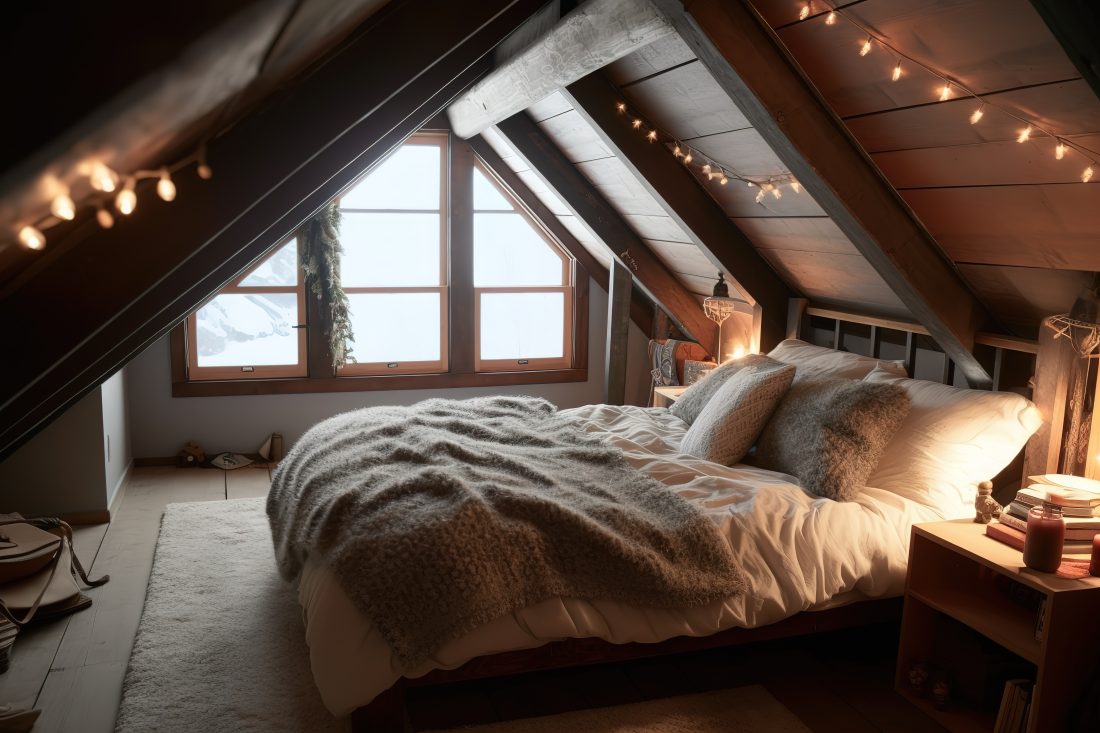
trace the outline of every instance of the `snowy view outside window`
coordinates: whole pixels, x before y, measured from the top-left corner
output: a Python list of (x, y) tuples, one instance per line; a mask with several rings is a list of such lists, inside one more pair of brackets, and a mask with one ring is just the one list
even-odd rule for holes
[[(299, 337), (294, 326), (298, 324), (298, 300), (296, 292), (299, 271), (296, 240), (291, 240), (263, 262), (231, 289), (235, 292), (220, 294), (198, 311), (196, 319), (197, 364), (201, 367), (291, 365), (299, 363)], [(264, 292), (248, 293), (249, 288), (265, 288)], [(286, 292), (266, 292), (271, 287), (278, 287)]]

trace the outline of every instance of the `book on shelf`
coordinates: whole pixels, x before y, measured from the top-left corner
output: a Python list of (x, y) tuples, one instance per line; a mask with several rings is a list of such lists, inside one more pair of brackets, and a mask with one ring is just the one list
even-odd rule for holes
[(1022, 733), (1026, 728), (1030, 706), (1031, 691), (1034, 683), (1026, 678), (1007, 680), (995, 724), (994, 733)]
[[(1067, 542), (1090, 542), (1095, 535), (1100, 533), (1100, 518), (1084, 518), (1068, 516), (1063, 516), (1066, 526), (1065, 538)], [(1002, 523), (1020, 530), (1026, 532), (1026, 524), (1029, 507), (1013, 500), (1002, 512), (999, 518)]]
[(1044, 492), (1050, 495), (1052, 501), (1064, 506), (1095, 507), (1100, 505), (1100, 481), (1071, 475), (1057, 474), (1047, 474), (1027, 477), (1032, 483), (1028, 488), (1040, 494)]
[(1100, 516), (1100, 497), (1095, 504), (1063, 504), (1060, 496), (1050, 494), (1042, 487), (1034, 485), (1019, 490), (1014, 500), (1028, 507), (1041, 506), (1045, 503), (1051, 503), (1061, 508), (1064, 515), (1069, 516), (1089, 518)]
[(986, 525), (985, 531), (986, 535), (1018, 550), (1022, 552), (1025, 538), (1025, 532), (1007, 524), (998, 521), (994, 521)]

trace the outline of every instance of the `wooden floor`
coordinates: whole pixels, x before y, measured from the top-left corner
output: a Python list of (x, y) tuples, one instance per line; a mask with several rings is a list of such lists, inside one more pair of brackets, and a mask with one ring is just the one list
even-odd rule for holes
[[(760, 683), (815, 731), (898, 731), (904, 733), (942, 730), (891, 690), (897, 629), (877, 628), (655, 660), (538, 674), (413, 692), (408, 701), (410, 717), (416, 730), (556, 713), (579, 708), (626, 703), (670, 695)], [(87, 593), (95, 600), (91, 609), (50, 624), (25, 630), (15, 642), (11, 669), (0, 677), (0, 701), (43, 710), (34, 732), (71, 731), (105, 733), (113, 731), (125, 670), (143, 605), (164, 506), (173, 502), (212, 501), (266, 495), (269, 483), (268, 469), (248, 467), (233, 471), (163, 468), (134, 469), (110, 525), (77, 528), (74, 541), (77, 553), (93, 576), (110, 573), (111, 582)]]

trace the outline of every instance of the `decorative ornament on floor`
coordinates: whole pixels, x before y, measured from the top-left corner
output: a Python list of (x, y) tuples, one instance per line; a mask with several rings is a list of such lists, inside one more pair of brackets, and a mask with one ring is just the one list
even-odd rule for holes
[(1100, 272), (1094, 275), (1093, 284), (1082, 291), (1068, 313), (1051, 316), (1044, 321), (1044, 326), (1054, 331), (1057, 337), (1067, 337), (1079, 355), (1086, 358), (1097, 358), (1096, 350), (1100, 343)]
[(718, 325), (718, 346), (717, 350), (718, 364), (722, 363), (721, 347), (722, 343), (722, 325), (735, 311), (735, 299), (730, 297), (728, 285), (724, 279), (724, 274), (719, 272), (717, 282), (712, 291), (712, 296), (705, 298), (703, 303), (704, 311), (707, 317)]

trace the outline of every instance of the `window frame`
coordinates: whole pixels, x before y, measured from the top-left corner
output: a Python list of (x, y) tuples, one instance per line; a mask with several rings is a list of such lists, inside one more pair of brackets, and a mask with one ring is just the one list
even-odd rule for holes
[[(295, 268), (296, 282), (295, 286), (245, 286), (240, 284), (271, 257), (297, 237), (296, 232), (281, 240), (251, 267), (207, 300), (186, 318), (184, 325), (186, 332), (186, 373), (189, 380), (200, 382), (224, 380), (243, 380), (305, 377), (308, 373), (308, 358), (307, 315), (304, 278), (300, 264)], [(270, 294), (292, 294), (296, 295), (297, 323), (291, 327), (297, 330), (298, 362), (291, 365), (265, 365), (203, 366), (198, 365), (197, 319), (199, 311), (220, 296), (236, 294), (247, 295)]]

